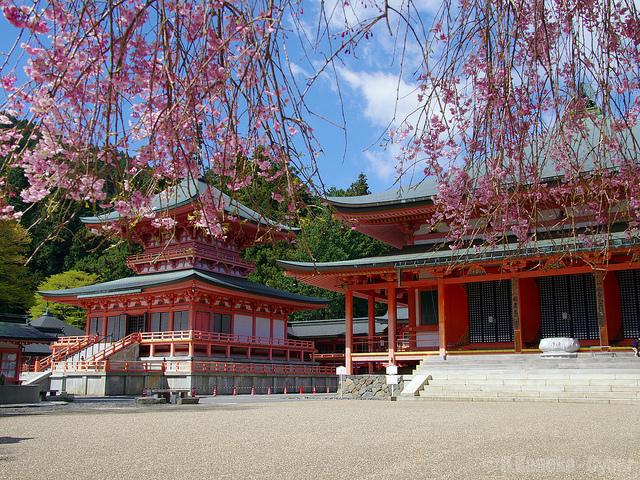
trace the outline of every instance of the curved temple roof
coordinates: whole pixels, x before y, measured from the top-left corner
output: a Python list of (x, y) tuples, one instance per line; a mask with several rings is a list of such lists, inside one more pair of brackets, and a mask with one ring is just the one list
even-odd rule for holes
[[(328, 197), (327, 201), (339, 212), (359, 212), (402, 208), (408, 205), (415, 206), (434, 202), (432, 198), (438, 194), (438, 180), (432, 176), (425, 178), (418, 183), (370, 195), (347, 197)], [(581, 135), (576, 134), (571, 146), (576, 158), (581, 159), (581, 168), (583, 173), (587, 173), (602, 161), (602, 156), (607, 155), (602, 166), (608, 169), (615, 169), (617, 164), (612, 161), (611, 153), (602, 146), (602, 133), (598, 125), (593, 122), (587, 122)], [(629, 130), (618, 131), (614, 133), (608, 125), (607, 120), (603, 119), (603, 128), (607, 130), (607, 134), (616, 136), (627, 149), (635, 154), (640, 147), (640, 124), (634, 126)], [(541, 168), (540, 177), (542, 181), (552, 181), (560, 178), (564, 175), (558, 172), (556, 163), (545, 154), (552, 148), (553, 144), (539, 146), (539, 164)]]
[[(283, 230), (293, 231), (297, 230), (283, 225), (277, 225), (275, 221), (269, 220), (259, 213), (232, 199), (218, 189), (207, 184), (203, 179), (185, 178), (180, 184), (162, 191), (153, 198), (150, 207), (154, 213), (158, 213), (176, 209), (188, 205), (208, 193), (215, 199), (225, 201), (225, 212), (230, 215), (234, 215), (243, 220), (247, 220), (259, 225), (276, 225)], [(115, 211), (92, 217), (81, 217), (81, 221), (86, 224), (98, 224), (120, 220), (120, 214)]]
[(37, 292), (44, 297), (53, 299), (74, 297), (79, 300), (100, 297), (140, 293), (145, 289), (178, 284), (193, 280), (197, 280), (212, 286), (248, 295), (254, 295), (287, 302), (300, 303), (315, 306), (327, 305), (328, 300), (294, 294), (252, 282), (243, 278), (229, 276), (222, 274), (195, 269), (187, 269), (139, 275), (118, 280), (101, 283), (94, 285), (61, 290)]

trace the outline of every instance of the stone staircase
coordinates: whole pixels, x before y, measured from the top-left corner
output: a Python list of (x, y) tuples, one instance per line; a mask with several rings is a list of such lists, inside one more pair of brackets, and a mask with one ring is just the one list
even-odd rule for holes
[(574, 358), (541, 357), (535, 354), (505, 355), (450, 355), (444, 360), (439, 357), (426, 357), (412, 375), (403, 377), (405, 388), (397, 400), (535, 401), (558, 402), (611, 403), (640, 404), (640, 359), (625, 351), (613, 357), (598, 356), (594, 357), (588, 354), (580, 354)]

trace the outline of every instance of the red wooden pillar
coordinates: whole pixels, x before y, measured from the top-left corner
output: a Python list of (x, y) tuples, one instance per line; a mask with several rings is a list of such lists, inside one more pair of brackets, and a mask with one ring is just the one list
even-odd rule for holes
[(196, 310), (196, 299), (194, 294), (191, 298), (189, 310), (188, 326), (188, 330), (195, 330)]
[(445, 288), (444, 279), (441, 277), (439, 277), (437, 282), (438, 294), (438, 304), (439, 326), (439, 351), (441, 356), (446, 356), (447, 341), (446, 340), (446, 327), (445, 329), (446, 315), (445, 309), (446, 307), (445, 292)]
[(388, 298), (388, 362), (391, 364), (395, 364), (396, 339), (397, 321), (397, 315), (396, 288), (394, 282), (389, 282), (387, 290)]
[(595, 281), (596, 299), (598, 319), (600, 346), (609, 346), (609, 338), (606, 317), (605, 293), (603, 273), (600, 269), (594, 272)]
[(103, 315), (102, 330), (101, 335), (103, 339), (103, 341), (106, 341), (108, 321), (107, 309), (107, 305), (105, 304), (103, 308), (105, 313)]
[(514, 347), (515, 353), (522, 353), (523, 346), (521, 322), (523, 307), (523, 302), (520, 295), (521, 287), (519, 278), (512, 278), (511, 281), (512, 307), (512, 312), (514, 336)]
[[(368, 297), (368, 326), (369, 346), (368, 350), (370, 353), (373, 352), (374, 342), (373, 338), (376, 334), (375, 329), (375, 292), (371, 292)], [(373, 374), (374, 370), (374, 362), (369, 362), (368, 365), (369, 374)]]
[(353, 291), (347, 284), (345, 295), (345, 314), (346, 322), (345, 345), (345, 364), (348, 376), (353, 374), (352, 350), (353, 348)]
[(416, 311), (417, 303), (416, 301), (417, 289), (411, 287), (408, 291), (408, 310), (409, 332), (410, 332), (409, 339), (409, 346), (410, 350), (415, 350), (417, 344), (416, 340), (418, 323), (418, 316)]

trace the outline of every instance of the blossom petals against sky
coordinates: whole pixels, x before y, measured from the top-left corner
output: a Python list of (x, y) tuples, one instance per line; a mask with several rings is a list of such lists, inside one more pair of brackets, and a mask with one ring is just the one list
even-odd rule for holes
[[(359, 173), (363, 172), (367, 177), (372, 192), (379, 192), (393, 187), (397, 180), (396, 165), (400, 149), (393, 145), (383, 146), (383, 140), (389, 137), (388, 130), (397, 126), (420, 106), (417, 99), (417, 78), (420, 74), (418, 67), (422, 61), (422, 51), (413, 44), (403, 44), (391, 17), (389, 22), (381, 22), (372, 29), (373, 36), (359, 43), (356, 51), (343, 56), (340, 62), (336, 63), (332, 72), (326, 70), (312, 86), (306, 98), (310, 108), (317, 115), (306, 119), (314, 129), (322, 150), (317, 159), (321, 179), (326, 187), (346, 188), (357, 179)], [(367, 0), (351, 4), (343, 1), (325, 2), (311, 0), (303, 2), (298, 23), (304, 25), (311, 38), (315, 34), (321, 7), (332, 14), (327, 19), (328, 26), (337, 39), (347, 25), (353, 25), (355, 21), (373, 17), (379, 13), (373, 2)], [(294, 32), (287, 46), (291, 70), (301, 84), (314, 75), (314, 70), (324, 59), (323, 54), (306, 56)], [(417, 1), (412, 13), (424, 16), (424, 24), (428, 26), (440, 3), (432, 0)], [(15, 41), (15, 31), (0, 14), (0, 31), (5, 33), (0, 39), (0, 53), (9, 51)], [(396, 9), (406, 9), (406, 0), (390, 0), (387, 4)], [(15, 72), (21, 77), (23, 72)]]

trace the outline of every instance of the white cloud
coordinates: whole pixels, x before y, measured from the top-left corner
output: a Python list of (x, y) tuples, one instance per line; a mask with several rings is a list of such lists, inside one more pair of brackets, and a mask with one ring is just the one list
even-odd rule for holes
[(365, 105), (363, 113), (365, 117), (375, 125), (383, 127), (396, 126), (414, 112), (418, 105), (416, 85), (407, 83), (396, 75), (386, 72), (357, 72), (344, 68), (339, 70), (340, 79), (345, 81), (355, 91), (362, 95)]

